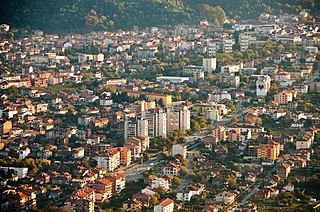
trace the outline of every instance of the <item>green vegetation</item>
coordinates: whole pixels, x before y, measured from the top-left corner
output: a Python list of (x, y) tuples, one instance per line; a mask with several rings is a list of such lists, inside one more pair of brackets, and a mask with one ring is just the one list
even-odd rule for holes
[(9, 1), (4, 1), (0, 9), (1, 14), (0, 23), (8, 23), (15, 27), (29, 27), (33, 29), (40, 29), (50, 33), (77, 33), (88, 32), (94, 30), (102, 30), (125, 29), (131, 28), (136, 25), (141, 27), (156, 26), (170, 26), (181, 23), (195, 23), (202, 19), (208, 19), (217, 25), (221, 25), (227, 17), (235, 19), (246, 18), (256, 18), (263, 12), (274, 14), (285, 13), (297, 13), (303, 9), (311, 9), (316, 15), (320, 7), (319, 1), (315, 0), (239, 0), (217, 1), (200, 0), (196, 1), (192, 0), (169, 0), (165, 1), (155, 0), (129, 0), (125, 1), (107, 0), (49, 0), (45, 1), (29, 0), (13, 0)]

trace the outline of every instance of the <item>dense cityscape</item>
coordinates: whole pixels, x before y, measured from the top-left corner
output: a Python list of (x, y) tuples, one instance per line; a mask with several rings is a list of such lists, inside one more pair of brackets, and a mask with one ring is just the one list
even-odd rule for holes
[(0, 186), (1, 193), (0, 211), (79, 211), (118, 211), (190, 212), (197, 211), (212, 212), (227, 211), (319, 211), (320, 189), (320, 114), (320, 67), (318, 63), (320, 56), (320, 21), (306, 10), (301, 10), (299, 14), (288, 14), (274, 15), (263, 13), (255, 20), (218, 19), (201, 21), (195, 25), (180, 24), (170, 27), (144, 27), (134, 26), (131, 30), (97, 31), (80, 34), (52, 34), (37, 29), (15, 28), (6, 23), (0, 25)]

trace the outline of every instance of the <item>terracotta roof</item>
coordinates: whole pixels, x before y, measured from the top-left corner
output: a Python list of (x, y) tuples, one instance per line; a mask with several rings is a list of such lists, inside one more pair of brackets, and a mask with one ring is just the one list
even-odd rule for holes
[(162, 207), (166, 207), (171, 204), (175, 202), (171, 199), (168, 198), (164, 200), (159, 203), (159, 205), (164, 206)]

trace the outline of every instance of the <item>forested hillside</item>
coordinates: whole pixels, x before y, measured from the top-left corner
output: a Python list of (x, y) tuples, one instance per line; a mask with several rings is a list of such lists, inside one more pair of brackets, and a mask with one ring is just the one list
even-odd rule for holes
[(204, 18), (209, 18), (218, 23), (217, 18), (224, 14), (230, 18), (242, 19), (255, 18), (262, 12), (267, 12), (272, 14), (287, 13), (296, 13), (304, 9), (310, 9), (315, 15), (320, 9), (320, 0), (11, 0), (3, 2), (0, 8), (0, 23), (10, 23), (14, 27), (24, 27), (28, 26), (33, 29), (41, 29), (49, 33), (70, 33), (87, 32), (93, 30), (101, 30), (128, 29), (135, 25), (143, 27), (148, 26), (168, 26), (180, 23), (194, 23)]

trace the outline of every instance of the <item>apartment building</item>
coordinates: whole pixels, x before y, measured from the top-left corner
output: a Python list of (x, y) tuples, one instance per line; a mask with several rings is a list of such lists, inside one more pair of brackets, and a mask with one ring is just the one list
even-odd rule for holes
[(144, 111), (142, 113), (142, 117), (146, 120), (148, 121), (148, 136), (152, 138), (153, 137), (166, 136), (167, 132), (167, 116), (166, 112), (162, 109), (156, 109), (152, 110)]
[(183, 132), (184, 132), (189, 129), (190, 129), (190, 110), (185, 106), (181, 107), (169, 108), (167, 110), (167, 126), (168, 132), (172, 132), (175, 130), (179, 130)]
[(277, 159), (280, 153), (280, 144), (278, 142), (274, 142), (272, 141), (266, 144), (259, 144), (258, 148), (257, 149), (257, 158), (265, 160), (271, 160), (273, 161)]

